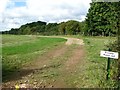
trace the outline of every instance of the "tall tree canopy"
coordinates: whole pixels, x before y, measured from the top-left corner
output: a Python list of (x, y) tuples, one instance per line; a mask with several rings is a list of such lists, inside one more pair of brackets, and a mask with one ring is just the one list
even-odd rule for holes
[(117, 33), (117, 27), (116, 29), (117, 21), (116, 19), (118, 19), (117, 16), (117, 12), (115, 12), (115, 8), (114, 3), (110, 2), (93, 2), (90, 4), (91, 6), (88, 12), (86, 21), (87, 31), (89, 35), (102, 35), (104, 36), (113, 35)]

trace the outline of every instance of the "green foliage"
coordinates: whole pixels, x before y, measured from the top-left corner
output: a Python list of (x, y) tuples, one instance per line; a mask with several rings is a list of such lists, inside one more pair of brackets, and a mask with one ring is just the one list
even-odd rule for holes
[(75, 35), (80, 34), (81, 27), (80, 26), (80, 22), (72, 20), (68, 20), (70, 21), (60, 23), (59, 26), (59, 30), (60, 34), (65, 35)]
[(59, 33), (58, 28), (58, 24), (56, 23), (48, 23), (50, 24), (46, 25), (45, 32), (46, 35), (58, 35)]
[(65, 26), (66, 32), (69, 36), (70, 35), (74, 35), (79, 34), (80, 30), (79, 22), (73, 20), (69, 20), (71, 21), (66, 22), (66, 28)]
[(106, 2), (93, 2), (92, 1), (91, 6), (89, 10), (89, 14), (88, 12), (86, 22), (87, 25), (86, 25), (88, 28), (87, 33), (88, 31), (88, 35), (94, 35), (94, 36), (98, 35), (107, 36), (114, 35), (116, 34), (118, 29), (117, 28), (117, 24), (118, 20), (117, 19), (117, 15), (118, 15), (116, 10), (115, 7), (117, 6), (113, 5), (116, 3)]
[(66, 24), (67, 23), (63, 22), (59, 24), (59, 29), (60, 35), (66, 35), (66, 31), (65, 26), (66, 28)]
[(84, 31), (81, 29), (83, 29), (82, 27), (84, 23), (81, 22), (81, 23), (77, 21), (73, 20), (68, 20), (70, 21), (59, 23), (60, 24), (54, 23), (50, 23), (46, 24), (46, 22), (38, 21), (39, 22), (34, 22), (23, 25), (19, 28), (17, 29), (12, 29), (9, 31), (2, 32), (2, 34), (21, 34), (23, 35), (28, 34), (28, 35), (32, 34), (33, 36), (33, 34), (37, 35), (35, 34), (46, 35), (73, 35), (80, 34), (80, 31)]

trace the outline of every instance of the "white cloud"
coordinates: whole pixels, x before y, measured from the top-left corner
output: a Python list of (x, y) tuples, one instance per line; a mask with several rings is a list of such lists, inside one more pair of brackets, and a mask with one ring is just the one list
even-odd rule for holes
[[(76, 20), (83, 21), (88, 10), (90, 6), (89, 7), (89, 2), (90, 4), (91, 0), (59, 0), (2, 0), (4, 4), (3, 6), (0, 5), (2, 8), (0, 11), (1, 12), (3, 16), (0, 16), (0, 21), (3, 23), (0, 23), (0, 30), (13, 28), (20, 27), (20, 25), (31, 22), (41, 20), (41, 21), (52, 22), (57, 22), (66, 21), (72, 19)], [(21, 1), (26, 3), (26, 6), (20, 7), (15, 7), (14, 2), (21, 2)], [(6, 6), (10, 8), (5, 8)]]
[(87, 9), (89, 6), (89, 4), (90, 0), (83, 1), (81, 0), (33, 0), (35, 1), (31, 0), (27, 0), (27, 6), (29, 13), (29, 14), (33, 15), (35, 14), (39, 16), (50, 15), (59, 16), (64, 15), (68, 15), (73, 13), (77, 11), (78, 12), (88, 11), (87, 10)]
[(9, 0), (0, 0), (0, 13), (2, 13), (5, 9)]

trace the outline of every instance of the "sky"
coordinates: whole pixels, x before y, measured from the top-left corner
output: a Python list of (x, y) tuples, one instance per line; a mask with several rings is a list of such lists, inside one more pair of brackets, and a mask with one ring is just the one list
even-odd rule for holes
[(0, 31), (4, 31), (9, 30), (12, 28), (18, 28), (22, 25), (28, 23), (39, 21), (44, 21), (48, 23), (59, 23), (64, 21), (73, 20), (81, 21), (85, 20), (86, 16), (87, 13), (89, 8), (90, 8), (90, 4), (91, 0), (0, 0)]

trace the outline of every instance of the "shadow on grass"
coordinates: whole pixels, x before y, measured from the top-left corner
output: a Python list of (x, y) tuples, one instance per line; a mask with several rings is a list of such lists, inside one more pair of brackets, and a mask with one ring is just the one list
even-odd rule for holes
[[(54, 65), (46, 66), (41, 68), (31, 69), (20, 69), (12, 72), (8, 71), (5, 72), (10, 72), (8, 74), (3, 72), (4, 73), (3, 76), (3, 83), (5, 83), (11, 81), (16, 81), (22, 79), (22, 77), (24, 77), (31, 74), (33, 75), (38, 72), (41, 73), (43, 73), (43, 71), (51, 68), (55, 68), (60, 66), (60, 64), (58, 65)], [(6, 74), (8, 75), (5, 75)]]

